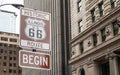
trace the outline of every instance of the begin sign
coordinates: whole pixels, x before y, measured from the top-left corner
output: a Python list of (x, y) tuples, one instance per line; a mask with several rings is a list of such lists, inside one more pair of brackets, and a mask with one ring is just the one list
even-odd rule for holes
[(50, 68), (50, 55), (46, 54), (36, 53), (38, 52), (33, 52), (22, 50), (20, 50), (19, 53), (19, 63), (20, 67), (30, 68), (39, 69), (45, 69), (49, 70)]

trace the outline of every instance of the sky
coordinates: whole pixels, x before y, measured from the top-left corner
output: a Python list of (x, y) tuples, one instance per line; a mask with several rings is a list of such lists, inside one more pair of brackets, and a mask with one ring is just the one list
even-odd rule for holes
[[(10, 5), (6, 5), (9, 4), (22, 4), (23, 6), (24, 2), (23, 4), (23, 0), (0, 0), (0, 9), (9, 11), (14, 12), (15, 12), (17, 16), (16, 21), (16, 25), (19, 25), (17, 26), (16, 27), (16, 33), (19, 34), (19, 28), (20, 24), (19, 26), (20, 22), (20, 10)], [(1, 7), (1, 5), (2, 5), (2, 6)]]

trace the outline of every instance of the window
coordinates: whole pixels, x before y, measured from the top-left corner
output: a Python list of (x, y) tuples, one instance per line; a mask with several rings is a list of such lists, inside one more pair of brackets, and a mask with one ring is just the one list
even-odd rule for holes
[(8, 38), (4, 37), (1, 37), (1, 40), (4, 41), (8, 41)]
[(5, 62), (3, 62), (3, 66), (6, 66), (8, 64)]
[(7, 53), (7, 50), (4, 50), (4, 53)]
[(2, 46), (2, 43), (0, 43), (0, 46)]
[(14, 57), (14, 60), (16, 60), (16, 57)]
[(17, 39), (10, 38), (10, 42), (17, 42)]
[(2, 59), (1, 55), (0, 58), (1, 59)]
[(14, 48), (18, 47), (16, 46), (18, 45), (14, 45)]
[(104, 14), (104, 9), (103, 2), (102, 2), (98, 5), (99, 9), (100, 16), (103, 16)]
[(107, 62), (102, 64), (101, 63), (101, 67), (102, 75), (110, 75), (109, 66), (109, 62)]
[(9, 47), (12, 47), (14, 45), (10, 44), (9, 43)]
[(83, 68), (80, 70), (80, 75), (85, 75), (85, 72)]
[(79, 29), (78, 28), (79, 32), (83, 31), (83, 27), (82, 20), (78, 22), (78, 27)]
[[(118, 57), (118, 63), (120, 63), (120, 57)], [(119, 70), (120, 70), (120, 64), (118, 64)], [(120, 71), (119, 71), (119, 72), (120, 72)]]
[(113, 29), (114, 35), (117, 35), (119, 32), (119, 28), (120, 24), (117, 23), (117, 21), (115, 21), (111, 24), (113, 25)]
[(16, 73), (16, 70), (13, 70), (13, 73)]
[(12, 54), (12, 50), (9, 50), (9, 54)]
[(14, 54), (16, 54), (16, 51), (14, 51)]
[(9, 73), (12, 73), (12, 69), (9, 69)]
[(9, 63), (9, 66), (12, 66), (12, 63)]
[(0, 49), (0, 53), (3, 53), (3, 49)]
[(16, 63), (12, 64), (15, 66), (13, 67), (16, 67)]
[(23, 71), (19, 70), (19, 74), (23, 73), (21, 72)]
[(80, 50), (81, 54), (82, 54), (84, 50), (83, 43), (82, 41), (80, 44)]
[(93, 9), (92, 11), (91, 9), (91, 14), (92, 22), (95, 22), (95, 9)]
[(12, 60), (12, 57), (9, 57), (9, 60)]
[(4, 60), (8, 59), (7, 58), (7, 56), (4, 56)]
[(81, 1), (82, 0), (78, 1), (77, 5), (78, 9), (78, 12), (82, 11), (81, 10), (82, 5)]
[(113, 8), (117, 6), (116, 0), (110, 0), (111, 6), (111, 8)]
[(4, 47), (7, 47), (7, 44), (4, 44)]
[(106, 40), (105, 29), (104, 27), (101, 31), (102, 42), (104, 42)]
[(97, 33), (93, 34), (93, 45), (96, 46), (97, 44), (97, 34), (95, 34)]

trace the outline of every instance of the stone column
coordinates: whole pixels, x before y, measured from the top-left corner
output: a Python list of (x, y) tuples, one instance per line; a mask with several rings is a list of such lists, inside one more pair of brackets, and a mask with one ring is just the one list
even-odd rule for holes
[(113, 56), (109, 58), (110, 71), (110, 75), (119, 75), (118, 60), (118, 57), (117, 56)]
[(97, 32), (96, 30), (97, 38), (97, 42), (98, 40), (97, 45), (98, 45), (102, 43), (101, 34), (100, 30), (98, 30)]
[(91, 59), (87, 65), (88, 65), (88, 74), (91, 75), (100, 75), (100, 71), (98, 63), (97, 63), (92, 60)]
[(111, 9), (111, 7), (110, 0), (103, 0), (104, 6), (105, 15), (109, 14)]
[(86, 15), (87, 19), (86, 17), (86, 28), (88, 28), (92, 25), (91, 12), (87, 12)]
[(119, 8), (120, 4), (120, 0), (117, 0), (117, 5)]
[(95, 13), (96, 17), (96, 21), (99, 21), (100, 15), (100, 13), (98, 5), (96, 7), (95, 5), (95, 10), (96, 8)]

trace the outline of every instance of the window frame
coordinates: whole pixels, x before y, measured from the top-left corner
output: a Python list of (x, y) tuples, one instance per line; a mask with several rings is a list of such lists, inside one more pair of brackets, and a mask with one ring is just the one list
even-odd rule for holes
[(78, 23), (78, 31), (79, 33), (83, 31), (83, 23), (82, 22), (84, 21), (80, 20)]
[(105, 29), (105, 26), (102, 30), (101, 28), (101, 36), (102, 42), (106, 41)]
[(85, 75), (85, 71), (84, 68), (81, 68), (79, 73), (81, 74), (79, 75)]
[(104, 6), (103, 1), (98, 4), (100, 17), (104, 15)]
[(80, 12), (82, 7), (82, 0), (79, 0), (77, 3), (77, 8), (78, 12)]
[(93, 45), (96, 46), (97, 46), (98, 41), (97, 38), (97, 34), (95, 32), (93, 35)]
[[(114, 35), (118, 35), (119, 33), (119, 25), (117, 24), (117, 20), (113, 22), (112, 23), (113, 31)], [(116, 24), (117, 27), (115, 27)]]
[(115, 0), (110, 0), (111, 6), (111, 8), (115, 8), (117, 5), (117, 1)]
[(83, 40), (82, 43), (81, 41), (79, 45), (80, 51), (80, 53), (83, 54), (84, 50), (84, 48), (83, 43), (84, 45)]
[(89, 12), (91, 12), (91, 16), (92, 22), (95, 22), (95, 17), (96, 19), (95, 14), (95, 8), (94, 8)]

